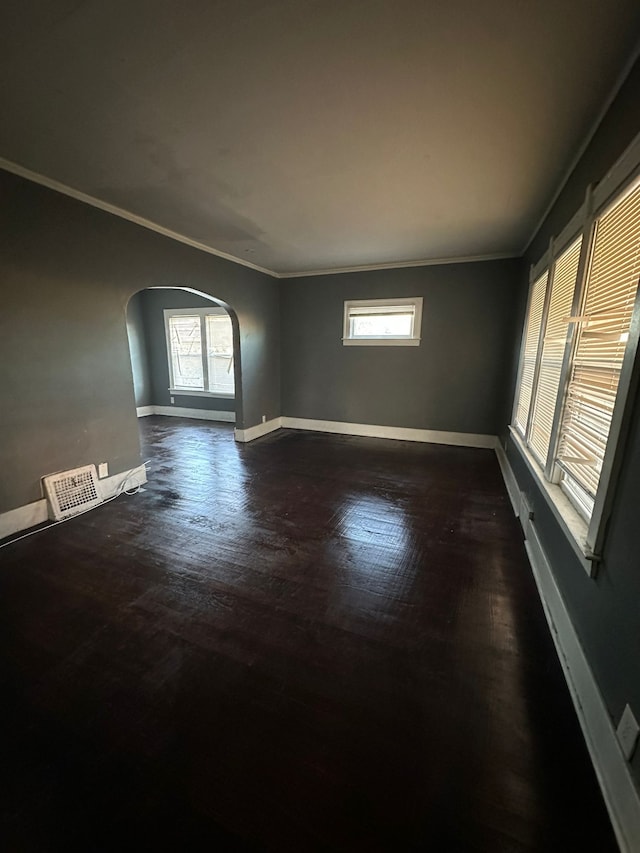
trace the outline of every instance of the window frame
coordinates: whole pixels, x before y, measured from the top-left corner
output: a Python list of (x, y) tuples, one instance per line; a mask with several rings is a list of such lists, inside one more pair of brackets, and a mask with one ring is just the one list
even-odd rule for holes
[[(540, 262), (530, 270), (529, 285), (524, 327), (523, 328), (515, 395), (514, 399), (511, 423), (525, 440), (530, 431), (540, 368), (541, 346), (547, 318), (549, 297), (552, 285), (552, 276), (547, 259), (549, 252), (544, 255), (545, 263)], [(520, 407), (520, 395), (523, 377), (527, 360), (527, 337), (535, 286), (546, 275), (545, 292), (540, 319), (540, 326), (535, 347), (534, 366), (531, 384), (531, 392), (524, 431), (519, 430), (518, 411)]]
[[(640, 189), (640, 134), (596, 188), (588, 187), (584, 203), (558, 237), (551, 240), (547, 253), (531, 268), (529, 292), (522, 335), (519, 363), (510, 429), (511, 435), (587, 573), (594, 577), (601, 557), (609, 517), (624, 453), (626, 436), (632, 414), (633, 403), (640, 376), (640, 285), (637, 291), (609, 429), (608, 437), (592, 511), (589, 518), (578, 508), (579, 502), (561, 482), (561, 468), (556, 460), (568, 385), (578, 340), (577, 324), (569, 322), (546, 464), (542, 464), (529, 445), (531, 426), (543, 349), (542, 345), (553, 284), (554, 264), (581, 234), (582, 242), (573, 295), (571, 317), (579, 316), (586, 293), (598, 221), (627, 194)], [(548, 276), (545, 302), (536, 352), (535, 374), (526, 429), (523, 433), (516, 423), (525, 353), (525, 339), (531, 304), (532, 287), (546, 270)]]
[[(344, 304), (343, 327), (343, 334), (342, 341), (344, 346), (419, 346), (421, 341), (423, 297), (397, 297), (386, 299), (375, 299), (345, 300)], [(386, 307), (393, 308), (408, 306), (413, 308), (413, 318), (411, 336), (351, 336), (351, 330), (352, 309), (372, 308), (372, 314), (378, 313)]]
[(235, 400), (235, 352), (233, 347), (231, 356), (234, 379), (234, 393), (175, 387), (171, 349), (170, 318), (180, 316), (197, 316), (200, 320), (201, 342), (202, 340), (201, 354), (203, 373), (203, 384), (206, 389), (208, 382), (208, 361), (206, 353), (206, 344), (207, 340), (206, 321), (207, 316), (227, 316), (231, 322), (230, 314), (222, 307), (163, 309), (165, 332), (165, 338), (169, 380), (169, 391), (171, 395), (178, 396), (203, 397)]
[[(623, 361), (621, 366), (616, 395), (607, 444), (603, 460), (598, 489), (587, 536), (587, 543), (595, 555), (599, 555), (604, 541), (604, 537), (624, 452), (624, 443), (631, 420), (634, 399), (640, 373), (640, 358), (638, 358), (640, 338), (640, 283), (635, 297)], [(617, 184), (615, 190), (604, 196), (590, 224), (590, 236), (593, 241), (596, 221), (625, 193), (640, 189), (640, 162), (622, 186)], [(597, 190), (593, 198), (598, 201)], [(585, 266), (585, 277), (588, 270)]]

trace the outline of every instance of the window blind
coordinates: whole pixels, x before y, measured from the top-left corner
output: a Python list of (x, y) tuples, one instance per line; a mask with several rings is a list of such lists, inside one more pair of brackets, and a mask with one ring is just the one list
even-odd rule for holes
[(411, 337), (413, 333), (415, 312), (415, 307), (410, 305), (388, 305), (384, 306), (352, 307), (349, 311), (349, 337)]
[(560, 435), (558, 461), (566, 476), (582, 489), (593, 504), (597, 490), (608, 438), (640, 274), (640, 184), (636, 184), (597, 220), (591, 259), (580, 317), (574, 318), (578, 326), (576, 346), (568, 388), (565, 412)]
[(377, 315), (383, 315), (406, 314), (412, 316), (415, 314), (415, 306), (404, 304), (393, 305), (393, 304), (378, 306), (351, 306), (349, 309), (349, 316), (364, 315), (362, 316)]
[(344, 300), (343, 345), (365, 345), (420, 346), (423, 297), (392, 297), (388, 299), (358, 300)]
[(525, 339), (521, 377), (520, 381), (518, 401), (516, 409), (515, 422), (520, 431), (524, 435), (526, 431), (532, 395), (540, 332), (548, 278), (548, 271), (545, 271), (532, 285), (531, 295)]
[(555, 262), (552, 275), (550, 299), (543, 339), (539, 375), (536, 389), (529, 442), (532, 449), (544, 467), (547, 460), (560, 381), (567, 335), (567, 316), (571, 312), (582, 243), (581, 236), (563, 252)]

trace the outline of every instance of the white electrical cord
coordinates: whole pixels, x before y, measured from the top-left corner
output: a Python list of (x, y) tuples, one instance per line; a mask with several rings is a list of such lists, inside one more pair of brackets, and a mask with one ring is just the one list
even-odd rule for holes
[(123, 494), (130, 496), (137, 494), (142, 488), (142, 484), (136, 484), (135, 488), (130, 491), (126, 490), (126, 485), (141, 468), (149, 464), (151, 460), (147, 460), (132, 470), (122, 482), (118, 488), (117, 492), (94, 507), (90, 507), (75, 514), (51, 523), (44, 527), (39, 527), (20, 536), (0, 544), (0, 549), (6, 547), (31, 536), (72, 520), (118, 498)]

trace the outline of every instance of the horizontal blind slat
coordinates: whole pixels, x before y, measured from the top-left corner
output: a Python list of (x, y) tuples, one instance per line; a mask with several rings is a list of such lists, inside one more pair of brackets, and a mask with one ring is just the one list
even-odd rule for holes
[(571, 311), (582, 242), (581, 236), (556, 260), (553, 271), (550, 300), (542, 348), (540, 368), (534, 406), (530, 439), (530, 445), (542, 462), (546, 464), (551, 437), (568, 328), (563, 318)]
[(532, 285), (531, 296), (526, 328), (522, 368), (518, 394), (518, 400), (515, 419), (516, 425), (524, 435), (526, 429), (531, 402), (540, 331), (548, 278), (548, 271), (545, 271)]
[(605, 455), (640, 274), (640, 186), (636, 186), (602, 214), (596, 224), (593, 248), (580, 315), (585, 319), (577, 325), (577, 337), (559, 442), (558, 461), (565, 472), (591, 497), (595, 498)]

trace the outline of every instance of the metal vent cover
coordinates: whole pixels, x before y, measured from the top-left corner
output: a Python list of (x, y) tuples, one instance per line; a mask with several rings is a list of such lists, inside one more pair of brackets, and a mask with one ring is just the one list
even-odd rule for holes
[(95, 464), (82, 467), (44, 477), (43, 482), (50, 509), (50, 516), (56, 520), (67, 518), (85, 511), (102, 503), (97, 474)]

